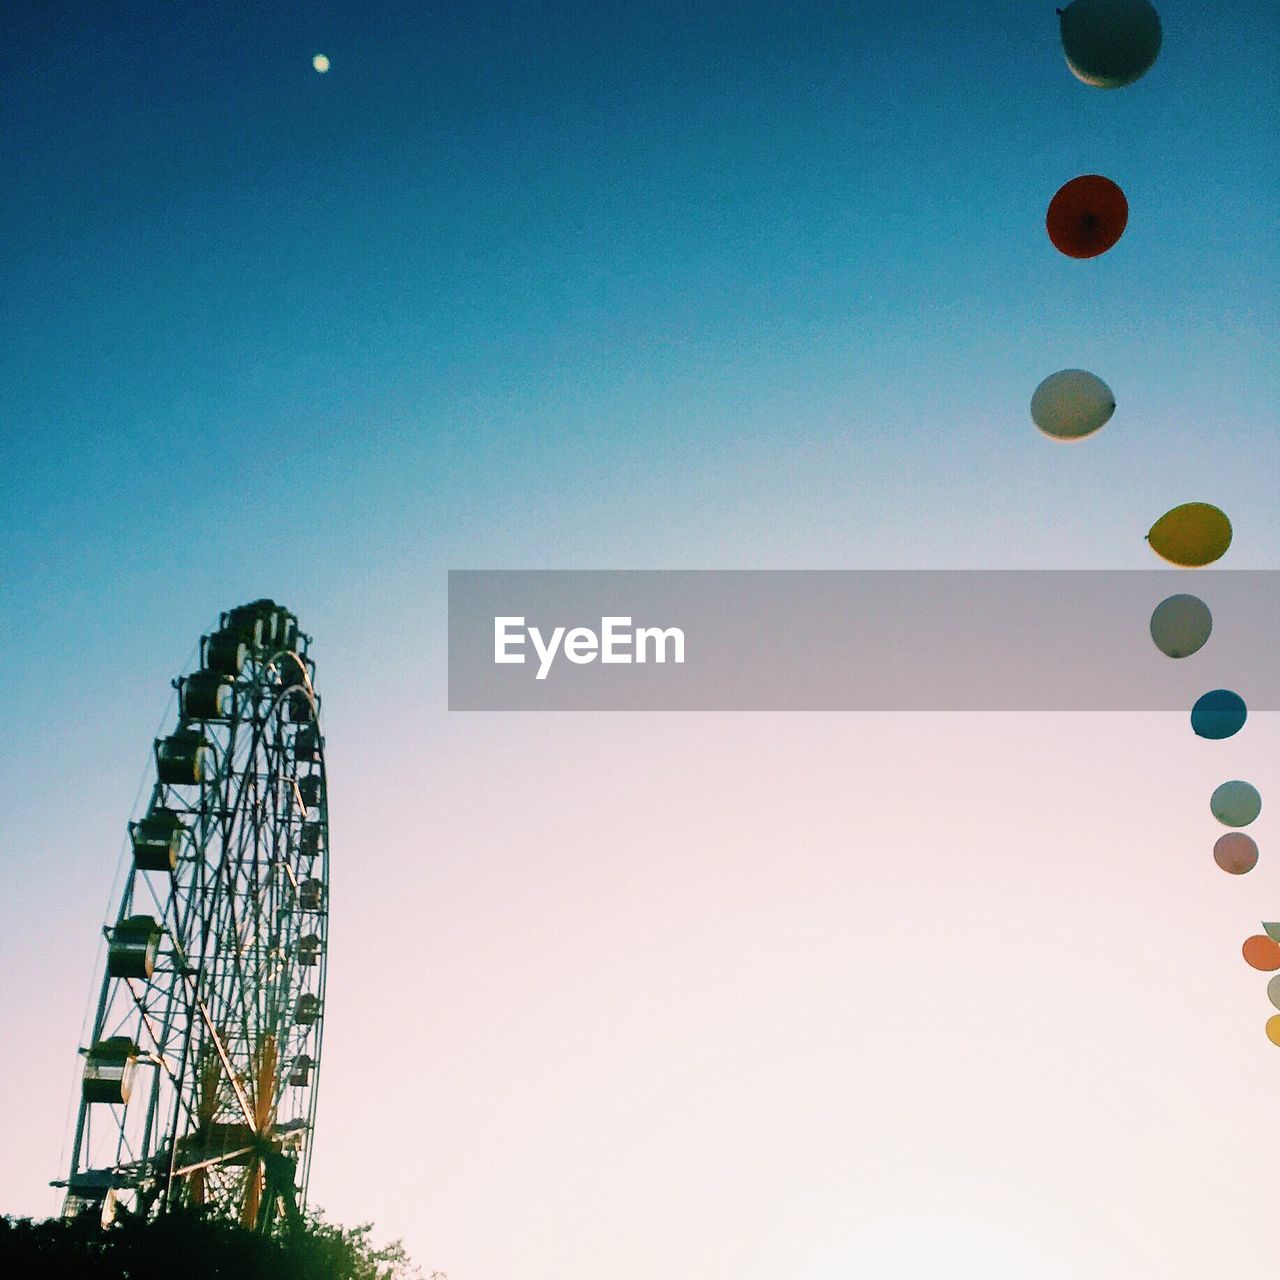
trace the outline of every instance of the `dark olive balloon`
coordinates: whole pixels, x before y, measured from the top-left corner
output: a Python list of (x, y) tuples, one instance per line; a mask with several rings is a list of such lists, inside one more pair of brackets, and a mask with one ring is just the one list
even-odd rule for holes
[(1069, 68), (1078, 79), (1091, 86), (1108, 89), (1126, 86), (1139, 79), (1154, 65), (1162, 45), (1162, 29), (1158, 13), (1148, 0), (1076, 0), (1059, 11), (1062, 43)]

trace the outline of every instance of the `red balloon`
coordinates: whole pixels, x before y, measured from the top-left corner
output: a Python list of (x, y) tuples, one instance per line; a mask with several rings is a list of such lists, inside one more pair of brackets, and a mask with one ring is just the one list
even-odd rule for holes
[(1117, 242), (1125, 229), (1128, 217), (1128, 204), (1123, 192), (1113, 181), (1099, 175), (1084, 175), (1073, 179), (1060, 188), (1050, 202), (1046, 217), (1046, 227), (1052, 243), (1065, 255), (1079, 259), (1092, 258), (1105, 252)]

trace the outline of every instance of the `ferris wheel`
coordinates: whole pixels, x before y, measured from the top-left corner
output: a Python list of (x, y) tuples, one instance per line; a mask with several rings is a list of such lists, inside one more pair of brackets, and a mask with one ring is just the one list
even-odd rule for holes
[(69, 1172), (63, 1213), (98, 1212), (106, 1223), (120, 1210), (141, 1216), (193, 1204), (258, 1231), (297, 1216), (305, 1199), (311, 1159), (322, 1034), (327, 947), (328, 823), (324, 753), (310, 645), (292, 613), (267, 599), (224, 612), (217, 630), (200, 639), (200, 669), (177, 680), (178, 723), (154, 745), (155, 780), (144, 815), (129, 825), (131, 857), (118, 907), (104, 927), (106, 950), (91, 1034), (80, 1050), (84, 1061)]

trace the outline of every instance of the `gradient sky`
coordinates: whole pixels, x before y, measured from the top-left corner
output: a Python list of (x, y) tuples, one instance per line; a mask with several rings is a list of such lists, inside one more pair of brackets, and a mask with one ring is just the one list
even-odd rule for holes
[[(1178, 501), (1213, 500), (1235, 521), (1232, 569), (1280, 562), (1277, 323), (1280, 27), (1273, 3), (1164, 1), (1165, 50), (1148, 78), (1115, 94), (1086, 90), (1063, 67), (1052, 3), (717, 4), (211, 5), (9, 4), (0, 41), (0, 537), (0, 857), (0, 1024), (4, 1029), (0, 1211), (51, 1212), (99, 926), (168, 688), (222, 608), (265, 594), (289, 603), (314, 637), (329, 745), (334, 883), (328, 1025), (312, 1198), (342, 1222), (370, 1219), (452, 1280), (831, 1280), (952, 1276), (1194, 1280), (1272, 1264), (1280, 1054), (1264, 1040), (1265, 981), (1239, 960), (1240, 941), (1280, 909), (1268, 810), (1256, 826), (1264, 862), (1238, 881), (1213, 867), (1207, 794), (1226, 776), (1277, 792), (1278, 717), (1259, 716), (1231, 743), (1198, 742), (1181, 716), (447, 716), (444, 705), (447, 568), (1149, 567), (1144, 531)], [(1080, 172), (1105, 172), (1128, 191), (1132, 218), (1119, 246), (1095, 262), (1068, 262), (1044, 238), (1043, 211), (1055, 188)], [(1058, 448), (1031, 427), (1026, 405), (1039, 379), (1067, 365), (1094, 369), (1117, 391), (1118, 413), (1096, 440)]]

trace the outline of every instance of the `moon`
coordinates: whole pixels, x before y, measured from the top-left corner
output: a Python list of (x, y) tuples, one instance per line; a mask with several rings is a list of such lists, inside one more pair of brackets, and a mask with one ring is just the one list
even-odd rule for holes
[(322, 54), (316, 54), (312, 60), (312, 66), (317, 73), (323, 74), (329, 71), (331, 63), (328, 57)]

